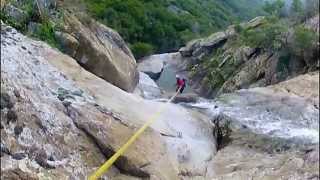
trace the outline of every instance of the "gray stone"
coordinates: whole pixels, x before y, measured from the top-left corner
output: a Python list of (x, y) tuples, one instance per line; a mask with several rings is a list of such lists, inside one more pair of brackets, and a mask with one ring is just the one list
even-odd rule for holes
[(21, 160), (27, 157), (28, 156), (24, 153), (14, 153), (13, 155), (12, 153), (12, 158), (16, 160)]
[(199, 98), (200, 97), (196, 94), (189, 94), (181, 93), (183, 94), (178, 94), (174, 100), (173, 99), (173, 103), (193, 103), (197, 102), (197, 101)]
[(140, 72), (139, 75), (139, 82), (136, 88), (135, 92), (141, 96), (147, 99), (150, 99), (157, 98), (161, 97), (161, 93), (160, 89), (156, 83), (146, 74), (142, 72)]
[(3, 12), (4, 10), (4, 13), (15, 21), (21, 24), (25, 23), (25, 21), (26, 21), (28, 17), (27, 13), (20, 9), (10, 4), (9, 4), (5, 6)]
[(218, 44), (222, 41), (226, 40), (228, 37), (226, 33), (224, 32), (219, 32), (215, 33), (204, 39), (200, 42), (200, 46), (205, 47), (210, 47), (214, 46)]
[(138, 70), (147, 74), (154, 80), (160, 79), (159, 78), (164, 68), (164, 60), (160, 58), (152, 58), (152, 56), (151, 56), (144, 58), (138, 65)]
[(38, 32), (39, 32), (41, 25), (40, 23), (34, 22), (32, 22), (32, 21), (28, 23), (28, 31), (33, 34), (37, 33)]
[(247, 23), (245, 24), (245, 28), (255, 28), (261, 25), (265, 22), (265, 17), (263, 16), (259, 16), (251, 20)]
[(139, 76), (136, 66), (136, 62), (131, 52), (119, 34), (113, 30), (87, 16), (82, 14), (77, 17), (73, 14), (67, 12), (64, 14), (65, 24), (65, 31), (70, 34), (75, 34), (74, 38), (80, 43), (78, 47), (76, 41), (72, 41), (72, 46), (68, 46), (69, 51), (72, 53), (76, 51), (74, 57), (83, 67), (97, 76), (126, 91), (131, 92), (133, 91), (138, 82)]
[(71, 35), (67, 33), (56, 31), (55, 33), (55, 37), (60, 45), (64, 53), (65, 53), (71, 56), (72, 57), (74, 57), (78, 49), (79, 45), (79, 43), (76, 38)]

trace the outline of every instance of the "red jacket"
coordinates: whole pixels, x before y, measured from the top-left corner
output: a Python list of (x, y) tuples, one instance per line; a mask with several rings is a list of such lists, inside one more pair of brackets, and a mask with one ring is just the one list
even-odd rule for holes
[(177, 85), (180, 87), (184, 86), (184, 81), (181, 79), (180, 78), (177, 82)]

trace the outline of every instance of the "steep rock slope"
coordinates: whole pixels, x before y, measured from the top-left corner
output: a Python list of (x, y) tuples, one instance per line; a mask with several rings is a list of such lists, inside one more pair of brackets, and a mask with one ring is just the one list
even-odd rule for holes
[[(1, 68), (2, 76), (1, 82), (4, 94), (1, 95), (1, 117), (2, 132), (1, 161), (7, 166), (1, 166), (3, 177), (13, 176), (18, 173), (40, 179), (44, 176), (53, 178), (66, 179), (70, 177), (77, 179), (84, 179), (126, 141), (134, 132), (138, 128), (164, 104), (160, 102), (149, 101), (125, 92), (118, 88), (90, 73), (77, 64), (75, 60), (51, 48), (44, 43), (27, 38), (8, 26), (2, 24), (1, 41)], [(115, 167), (106, 176), (127, 179), (123, 174), (140, 178), (163, 179), (177, 179), (181, 177), (191, 178), (196, 177), (209, 178), (213, 176), (207, 169), (212, 166), (212, 158), (216, 152), (215, 140), (208, 119), (200, 114), (187, 110), (180, 106), (169, 104), (165, 112), (159, 116), (159, 120), (148, 129), (140, 139), (115, 163)]]
[(232, 124), (232, 131), (229, 138), (230, 143), (221, 149), (214, 158), (214, 165), (215, 179), (219, 180), (244, 179), (252, 178), (253, 179), (293, 179), (298, 180), (319, 178), (319, 76), (319, 72), (299, 76), (278, 84), (261, 88), (254, 88), (246, 90), (240, 90), (230, 94), (225, 94), (218, 97), (216, 103), (222, 109), (216, 118), (222, 124), (228, 121)]
[(51, 45), (58, 48), (78, 61), (84, 68), (118, 87), (129, 92), (133, 91), (138, 82), (139, 76), (136, 66), (136, 61), (126, 44), (119, 34), (110, 28), (94, 20), (89, 16), (85, 14), (70, 10), (64, 7), (63, 1), (8, 1), (3, 4), (3, 8), (1, 20), (15, 27), (26, 34), (36, 37), (47, 42)]
[[(124, 142), (133, 134), (135, 128), (122, 122), (116, 115), (96, 103), (92, 95), (79, 87), (69, 78), (55, 67), (48, 63), (51, 53), (58, 61), (59, 57), (70, 63), (76, 68), (91, 77), (103, 83), (103, 80), (84, 70), (71, 58), (52, 49), (46, 44), (28, 39), (9, 27), (2, 24), (1, 41), (1, 70), (2, 74), (1, 79), (2, 90), (1, 99), (1, 131), (2, 177), (10, 176), (16, 171), (30, 173), (36, 179), (46, 177), (54, 179), (66, 179), (70, 178), (84, 179), (91, 173)], [(177, 172), (168, 157), (166, 147), (159, 134), (149, 129), (135, 144), (128, 154), (121, 157), (116, 166), (121, 172), (140, 177), (155, 177), (167, 179), (177, 179)], [(118, 169), (114, 169), (108, 176), (117, 176)], [(152, 144), (153, 148), (149, 148), (143, 143)], [(158, 162), (155, 166), (151, 165), (152, 162)], [(77, 69), (69, 69), (71, 73)]]

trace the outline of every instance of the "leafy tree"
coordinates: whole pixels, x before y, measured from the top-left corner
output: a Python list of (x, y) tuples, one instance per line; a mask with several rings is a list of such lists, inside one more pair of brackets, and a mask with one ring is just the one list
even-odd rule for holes
[(246, 45), (253, 47), (257, 47), (266, 50), (277, 50), (281, 49), (284, 43), (283, 40), (283, 33), (287, 31), (286, 26), (282, 24), (283, 23), (274, 17), (269, 19), (263, 24), (259, 27), (254, 29), (245, 29), (241, 32), (240, 36), (240, 40)]
[(303, 10), (303, 5), (301, 1), (302, 0), (293, 0), (291, 6), (291, 11), (294, 13), (298, 14), (302, 12)]
[[(152, 46), (156, 53), (168, 52), (174, 50), (176, 50), (188, 41), (199, 36), (205, 36), (219, 30), (223, 29), (237, 20), (246, 20), (254, 17), (263, 11), (258, 11), (261, 0), (232, 0), (228, 1), (214, 0), (129, 0), (85, 0), (90, 14), (101, 22), (118, 31), (123, 38), (135, 48), (137, 43), (145, 43)], [(250, 8), (244, 5), (250, 3)], [(133, 50), (134, 53), (139, 51)]]
[(302, 57), (304, 57), (305, 52), (306, 53), (310, 53), (310, 51), (315, 45), (319, 36), (318, 34), (311, 30), (302, 26), (299, 26), (295, 28), (294, 35), (294, 47), (293, 51), (298, 55)]
[(290, 11), (291, 15), (290, 14), (291, 18), (292, 19), (297, 22), (301, 22), (302, 21), (304, 16), (305, 16), (305, 12), (301, 0), (293, 0), (291, 6), (291, 13)]
[(145, 56), (151, 55), (152, 54), (154, 50), (152, 45), (145, 43), (142, 42), (138, 42), (134, 44), (130, 47), (137, 60)]
[(275, 1), (266, 1), (263, 7), (264, 11), (270, 14), (270, 15), (279, 16), (280, 14), (283, 10), (285, 3), (283, 0), (277, 0)]

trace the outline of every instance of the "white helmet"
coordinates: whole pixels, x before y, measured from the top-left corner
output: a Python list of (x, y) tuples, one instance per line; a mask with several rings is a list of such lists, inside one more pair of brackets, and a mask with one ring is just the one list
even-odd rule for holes
[(180, 77), (177, 73), (176, 78), (180, 78)]

